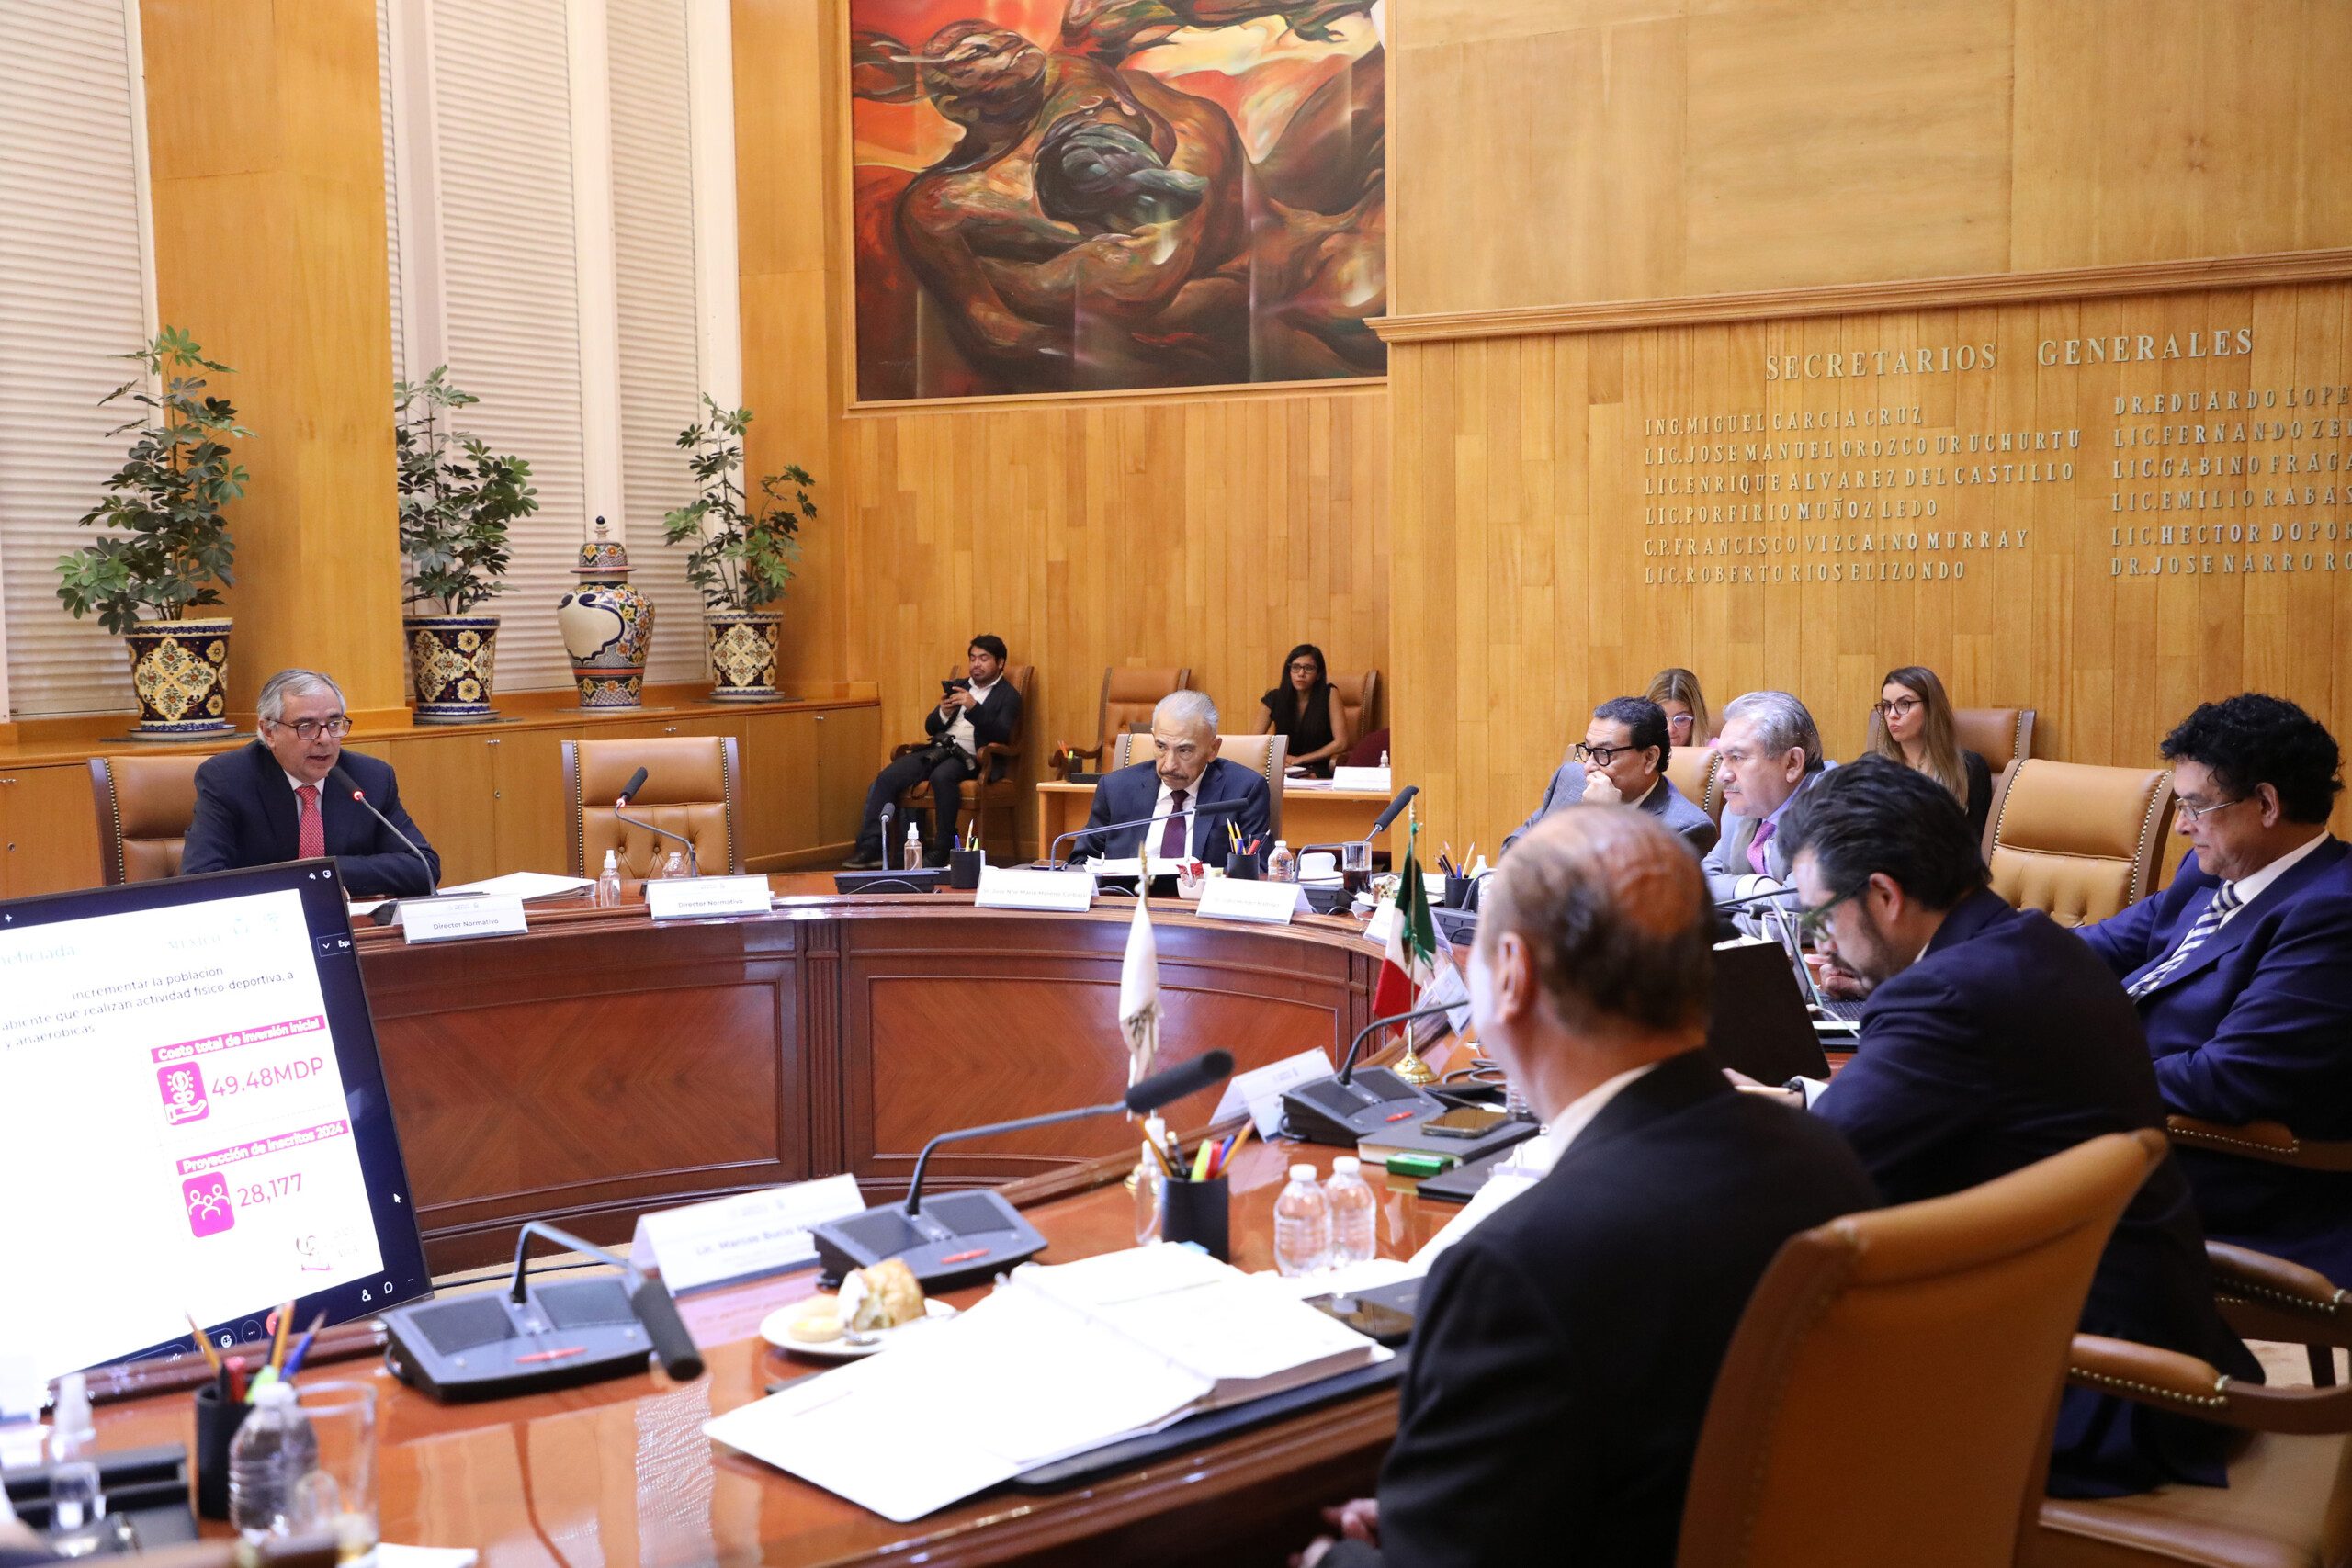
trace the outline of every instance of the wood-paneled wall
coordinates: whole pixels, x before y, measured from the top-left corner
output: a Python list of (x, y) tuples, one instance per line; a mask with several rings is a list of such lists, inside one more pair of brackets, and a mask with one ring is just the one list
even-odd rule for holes
[(2342, 151), (2352, 132), (2352, 17), (2335, 0), (1425, 0), (1392, 8), (1393, 310), (1410, 314), (2222, 255), (2352, 244), (2352, 185)]

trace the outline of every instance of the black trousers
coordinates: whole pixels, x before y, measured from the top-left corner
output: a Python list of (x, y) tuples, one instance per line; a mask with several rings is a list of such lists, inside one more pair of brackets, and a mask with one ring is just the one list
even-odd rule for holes
[[(956, 833), (961, 782), (977, 775), (975, 767), (959, 750), (943, 756), (933, 750), (911, 752), (884, 766), (869, 789), (854, 852), (859, 859), (884, 853), (880, 824), (881, 811), (914, 784), (929, 781), (936, 805), (935, 822), (923, 830), (925, 857), (933, 863), (944, 864)], [(906, 813), (893, 819), (892, 835), (897, 841), (886, 847), (893, 865), (900, 861)]]

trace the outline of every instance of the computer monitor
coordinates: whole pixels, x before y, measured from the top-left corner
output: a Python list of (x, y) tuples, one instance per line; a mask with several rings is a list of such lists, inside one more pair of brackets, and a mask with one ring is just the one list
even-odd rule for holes
[(332, 861), (316, 860), (0, 902), (0, 1356), (31, 1356), (42, 1379), (97, 1364), (192, 1349), (188, 1314), (218, 1346), (261, 1338), (268, 1312), (294, 1298), (298, 1330), (322, 1308), (334, 1324), (430, 1292), (417, 1224), (385, 1087), (341, 881)]

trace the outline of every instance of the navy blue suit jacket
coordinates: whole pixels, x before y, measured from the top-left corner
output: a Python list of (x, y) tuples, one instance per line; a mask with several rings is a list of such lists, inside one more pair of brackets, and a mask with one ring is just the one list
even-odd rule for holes
[[(259, 740), (209, 759), (198, 769), (196, 813), (184, 844), (182, 874), (243, 868), (295, 860), (299, 845), (298, 801), (281, 765)], [(335, 859), (348, 895), (358, 897), (429, 895), (441, 872), (439, 859), (399, 801), (394, 771), (389, 764), (345, 750), (339, 762), (380, 811), (418, 844), (433, 865), (430, 881), (416, 857), (360, 805), (331, 784), (321, 784), (321, 812), (326, 852)]]
[[(2352, 847), (2330, 837), (2231, 919), (2169, 980), (2138, 1002), (2160, 1090), (2170, 1111), (2228, 1124), (2275, 1120), (2314, 1140), (2352, 1140)], [(2312, 1172), (2199, 1150), (2181, 1151), (2210, 1235), (2297, 1260), (2342, 1283), (2352, 1283), (2352, 1174)], [(2164, 960), (2211, 901), (2219, 880), (2202, 870), (2192, 852), (2170, 887), (2078, 932), (2113, 973), (2127, 982)]]
[(1580, 1568), (1643, 1568), (1673, 1563), (1692, 1456), (1721, 1361), (1759, 1277), (1790, 1235), (1876, 1203), (1871, 1183), (1841, 1141), (1819, 1122), (1732, 1090), (1711, 1058), (1696, 1051), (1666, 1060), (1622, 1089), (1577, 1135), (1544, 1179), (1494, 1213), (1438, 1259), (1421, 1293), (1396, 1436), (1380, 1474), (1380, 1549), (1347, 1541), (1324, 1560), (1330, 1568), (1459, 1568), (1533, 1561), (1574, 1562)]
[[(1816, 1111), (1845, 1134), (1889, 1202), (1912, 1202), (1978, 1185), (2104, 1134), (2162, 1126), (2165, 1112), (2132, 1001), (2079, 942), (2040, 911), (2019, 911), (1982, 888), (1955, 907), (1917, 963), (1873, 990), (1863, 1010), (1857, 1054), (1815, 1101)], [(2259, 1364), (2219, 1318), (2194, 1202), (2175, 1160), (2153, 1171), (2105, 1249), (2081, 1319), (2084, 1331), (2126, 1337), (2195, 1355), (2240, 1378), (2260, 1382)], [(2060, 1495), (2109, 1495), (2180, 1480), (2222, 1483), (2225, 1431), (2079, 1389), (2065, 1393), (2052, 1458), (2051, 1488)]]
[[(1106, 824), (1139, 820), (1153, 816), (1160, 784), (1153, 763), (1146, 761), (1104, 774), (1096, 786), (1086, 832), (1074, 842), (1072, 860), (1096, 857), (1121, 859), (1136, 856), (1148, 834), (1152, 852), (1157, 854), (1165, 825), (1100, 831)], [(1232, 844), (1227, 823), (1238, 829), (1244, 843), (1267, 837), (1271, 796), (1265, 779), (1255, 771), (1220, 757), (1213, 761), (1198, 781), (1195, 805), (1238, 799), (1244, 803), (1234, 812), (1194, 818), (1190, 848), (1192, 857), (1215, 864), (1223, 865)], [(1272, 852), (1269, 842), (1261, 845), (1261, 853)]]

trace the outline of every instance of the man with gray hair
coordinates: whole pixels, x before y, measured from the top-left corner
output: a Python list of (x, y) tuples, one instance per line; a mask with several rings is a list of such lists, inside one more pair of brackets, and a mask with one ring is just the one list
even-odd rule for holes
[(1721, 901), (1770, 892), (1789, 883), (1788, 859), (1776, 840), (1780, 823), (1790, 804), (1818, 778), (1826, 766), (1817, 726), (1804, 704), (1789, 693), (1768, 689), (1739, 695), (1724, 707), (1723, 732), (1717, 745), (1724, 794), (1719, 841), (1702, 861), (1713, 897)]
[[(1165, 859), (1194, 858), (1221, 864), (1232, 841), (1228, 822), (1245, 845), (1263, 840), (1269, 829), (1271, 795), (1266, 780), (1256, 772), (1218, 756), (1218, 710), (1206, 694), (1190, 690), (1171, 693), (1155, 706), (1151, 733), (1152, 759), (1105, 773), (1097, 785), (1086, 830), (1074, 844), (1072, 861), (1094, 857), (1123, 859), (1144, 853)], [(1230, 813), (1202, 813), (1201, 807), (1232, 799), (1241, 803)], [(1109, 827), (1154, 818), (1165, 818), (1148, 827)], [(1260, 854), (1272, 847), (1260, 842)]]
[[(440, 874), (439, 859), (401, 805), (393, 769), (382, 761), (342, 750), (342, 739), (352, 726), (342, 693), (329, 676), (294, 668), (270, 676), (257, 698), (258, 738), (244, 748), (208, 759), (198, 770), (196, 811), (183, 848), (182, 874), (241, 868), (333, 856), (347, 894), (358, 897), (430, 895)], [(398, 835), (351, 795), (354, 786), (398, 829)], [(338, 767), (347, 783), (327, 781)]]

